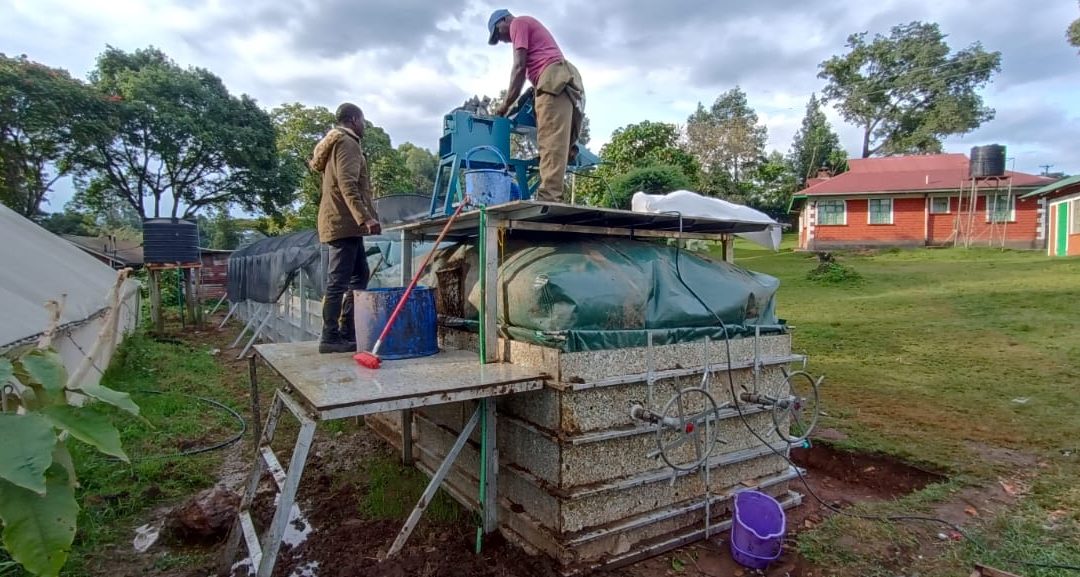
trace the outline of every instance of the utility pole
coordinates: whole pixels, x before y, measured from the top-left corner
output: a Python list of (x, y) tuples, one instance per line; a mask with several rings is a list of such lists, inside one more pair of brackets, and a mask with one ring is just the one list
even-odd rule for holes
[(1040, 165), (1040, 168), (1044, 169), (1043, 170), (1042, 175), (1045, 175), (1044, 176), (1049, 174), (1049, 169), (1053, 167), (1055, 165), (1049, 164), (1045, 165)]

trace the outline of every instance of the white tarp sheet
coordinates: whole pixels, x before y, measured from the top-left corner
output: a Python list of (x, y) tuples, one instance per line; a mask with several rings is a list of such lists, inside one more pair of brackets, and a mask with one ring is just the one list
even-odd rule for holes
[(652, 213), (678, 212), (684, 216), (689, 216), (747, 223), (759, 223), (764, 225), (761, 232), (738, 233), (737, 236), (775, 251), (780, 248), (782, 225), (764, 213), (748, 207), (720, 199), (707, 197), (687, 190), (678, 190), (664, 195), (652, 195), (641, 192), (635, 193), (632, 198), (632, 208), (633, 212)]
[[(61, 325), (85, 320), (107, 306), (107, 297), (117, 278), (117, 272), (58, 236), (44, 229), (6, 207), (0, 205), (0, 308), (0, 348), (40, 333), (47, 327), (48, 313), (43, 305), (48, 300), (58, 300), (66, 293), (66, 299), (61, 318)], [(137, 283), (130, 280), (124, 288), (122, 301), (134, 302)]]

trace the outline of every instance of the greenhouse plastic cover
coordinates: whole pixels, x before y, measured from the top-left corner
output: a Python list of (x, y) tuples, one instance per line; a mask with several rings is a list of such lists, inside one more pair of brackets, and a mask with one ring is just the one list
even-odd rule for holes
[[(766, 332), (784, 331), (783, 323), (775, 315), (775, 294), (779, 286), (778, 279), (657, 242), (610, 238), (600, 242), (582, 237), (546, 237), (512, 239), (504, 245), (498, 279), (501, 287), (499, 329), (515, 339), (556, 347), (567, 352), (645, 346), (647, 329), (653, 333), (654, 344), (699, 340), (705, 337), (719, 339), (752, 333), (756, 325)], [(477, 323), (479, 298), (477, 249), (469, 244), (440, 250), (421, 282), (445, 292), (446, 271), (459, 270), (462, 293), (468, 296), (460, 311), (467, 327)]]
[[(0, 205), (0, 240), (5, 248), (0, 253), (0, 305), (4, 318), (0, 325), (0, 347), (36, 336), (47, 328), (49, 316), (43, 304), (48, 300), (60, 300), (62, 295), (66, 295), (60, 321), (61, 326), (86, 320), (108, 306), (108, 296), (117, 279), (117, 272), (60, 237), (44, 229), (5, 206)], [(128, 280), (123, 289), (123, 301), (133, 296), (139, 283)]]
[(780, 248), (782, 225), (764, 213), (748, 207), (716, 198), (706, 197), (694, 192), (683, 190), (679, 190), (667, 194), (659, 195), (652, 195), (641, 192), (635, 193), (632, 198), (632, 211), (644, 213), (678, 213), (682, 215), (731, 221), (771, 224), (766, 231), (744, 233), (737, 233), (738, 236), (775, 251)]

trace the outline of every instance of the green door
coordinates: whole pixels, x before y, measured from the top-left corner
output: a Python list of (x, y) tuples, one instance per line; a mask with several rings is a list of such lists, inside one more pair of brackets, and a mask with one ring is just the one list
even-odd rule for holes
[(1068, 213), (1069, 203), (1065, 202), (1057, 205), (1057, 222), (1055, 227), (1056, 233), (1056, 256), (1067, 256), (1068, 226)]

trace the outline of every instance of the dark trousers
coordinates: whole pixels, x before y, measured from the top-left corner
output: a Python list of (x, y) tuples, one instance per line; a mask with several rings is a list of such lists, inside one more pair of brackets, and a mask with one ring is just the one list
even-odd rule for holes
[(343, 338), (350, 341), (355, 340), (353, 291), (366, 289), (369, 278), (369, 269), (362, 236), (328, 242), (329, 258), (326, 289), (324, 294), (322, 315), (323, 319), (322, 342), (331, 342)]

